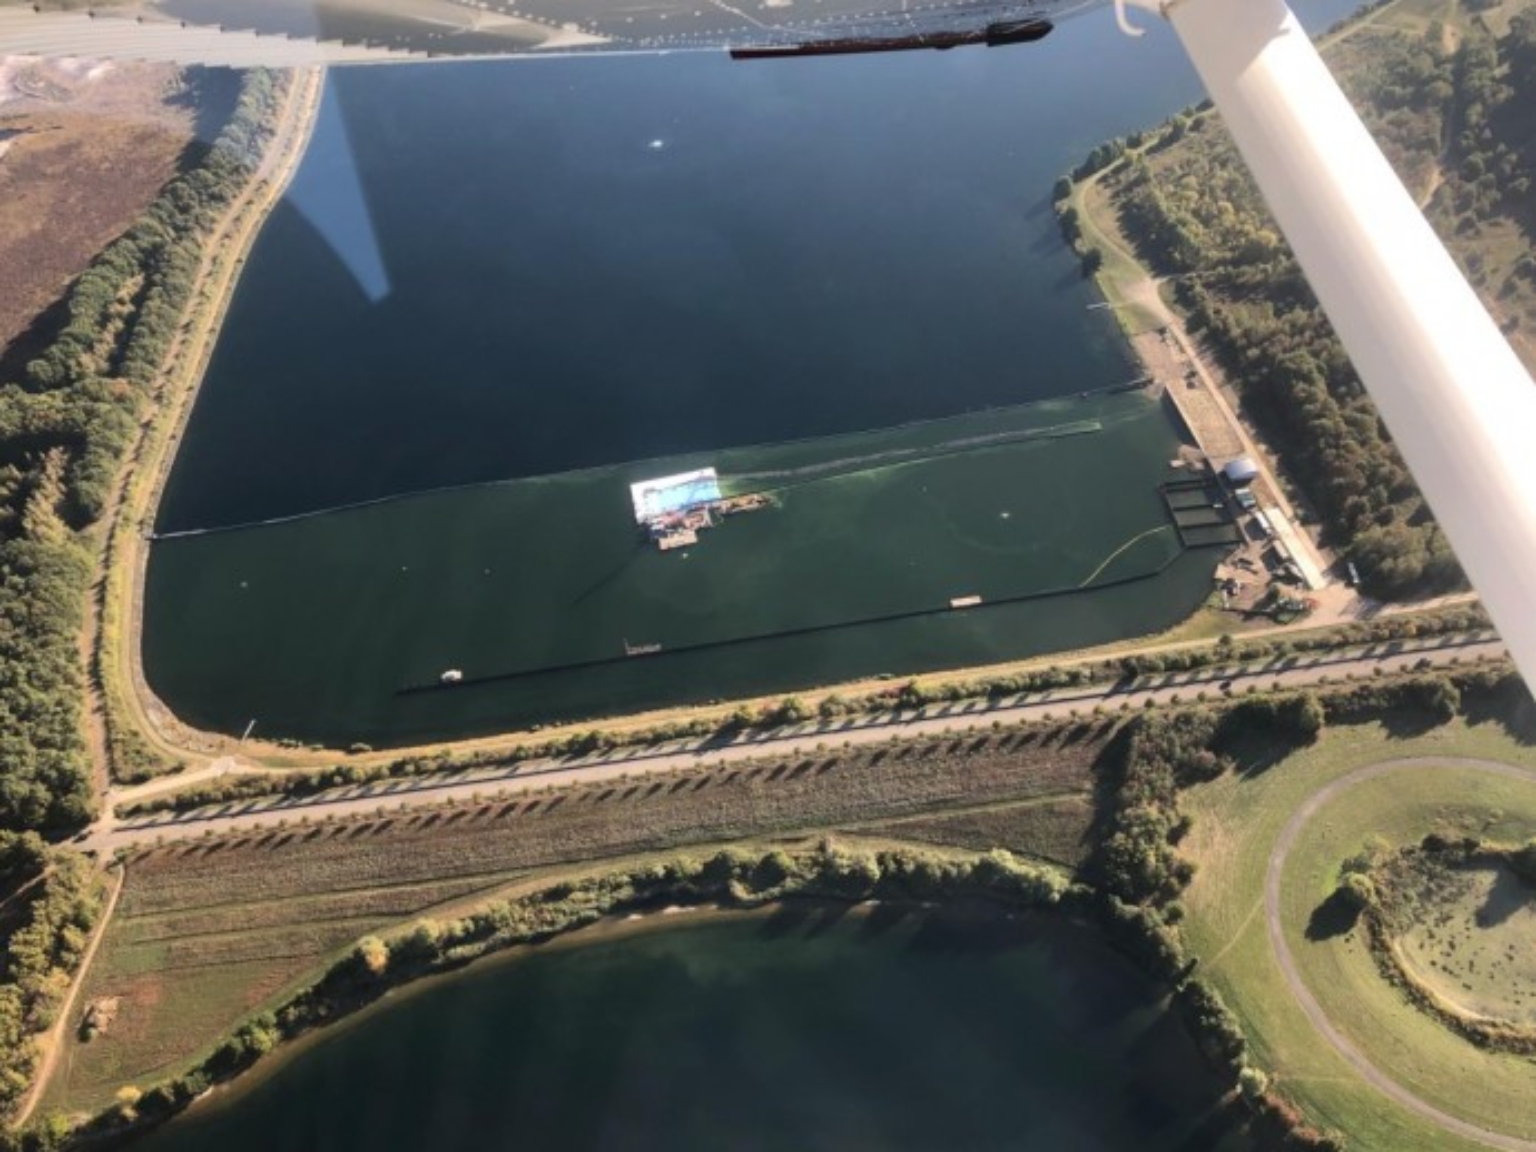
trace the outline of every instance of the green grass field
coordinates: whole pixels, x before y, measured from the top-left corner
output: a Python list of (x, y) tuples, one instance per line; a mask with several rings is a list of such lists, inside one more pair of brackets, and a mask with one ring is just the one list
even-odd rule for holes
[(1095, 276), (1097, 285), (1128, 337), (1152, 331), (1164, 325), (1164, 318), (1143, 303), (1139, 294), (1145, 290), (1148, 271), (1123, 244), (1121, 240), (1101, 227), (1099, 221), (1107, 219), (1115, 211), (1099, 180), (1091, 180), (1073, 185), (1070, 204), (1077, 209), (1085, 247), (1099, 250), (1103, 260)]
[[(1194, 787), (1185, 796), (1196, 823), (1183, 848), (1199, 867), (1186, 898), (1190, 949), (1241, 1020), (1258, 1064), (1321, 1125), (1347, 1133), (1354, 1147), (1392, 1149), (1473, 1147), (1393, 1103), (1363, 1079), (1307, 1020), (1284, 981), (1266, 932), (1262, 886), (1271, 852), (1290, 815), (1316, 791), (1360, 766), (1400, 757), (1471, 756), (1536, 766), (1536, 750), (1518, 744), (1494, 723), (1468, 726), (1459, 721), (1425, 733), (1396, 737), (1380, 724), (1328, 730), (1317, 744), (1265, 768)], [(1282, 927), (1305, 982), (1335, 1025), (1387, 1076), (1442, 1110), (1480, 1126), (1527, 1138), (1536, 1137), (1536, 1067), (1526, 1061), (1483, 1053), (1419, 1011), (1382, 979), (1357, 933), (1308, 939), (1313, 913), (1337, 883), (1340, 863), (1376, 835), (1393, 844), (1416, 842), (1431, 831), (1511, 838), (1536, 832), (1536, 786), (1469, 770), (1443, 768), (1390, 774), (1346, 789), (1302, 828), (1281, 879)]]

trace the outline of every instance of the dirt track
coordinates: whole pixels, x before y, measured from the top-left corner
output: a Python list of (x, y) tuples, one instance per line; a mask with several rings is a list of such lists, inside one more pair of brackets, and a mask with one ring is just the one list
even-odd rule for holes
[(1265, 876), (1264, 909), (1267, 932), (1286, 983), (1308, 1020), (1365, 1081), (1398, 1104), (1448, 1132), (1508, 1152), (1536, 1152), (1536, 1143), (1490, 1131), (1454, 1117), (1410, 1092), (1373, 1065), (1367, 1056), (1335, 1027), (1304, 982), (1282, 930), (1280, 907), (1280, 885), (1286, 859), (1303, 827), (1333, 798), (1359, 783), (1393, 773), (1448, 768), (1483, 771), (1536, 783), (1536, 771), (1496, 761), (1450, 757), (1421, 757), (1385, 761), (1359, 768), (1335, 780), (1314, 794), (1295, 811), (1283, 829), (1270, 856)]
[(127, 872), (119, 866), (113, 884), (113, 888), (102, 910), (91, 938), (77, 968), (65, 999), (59, 1006), (54, 1024), (39, 1041), (42, 1057), (26, 1094), (21, 1100), (11, 1121), (13, 1128), (19, 1129), (25, 1126), (40, 1099), (64, 1048), (64, 1034), (74, 1016), (74, 1006), (96, 953), (103, 939), (124, 887)]

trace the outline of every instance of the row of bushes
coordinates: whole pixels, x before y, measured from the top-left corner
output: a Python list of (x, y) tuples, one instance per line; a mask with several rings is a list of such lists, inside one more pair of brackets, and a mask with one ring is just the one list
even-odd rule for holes
[(11, 1114), (30, 1084), (39, 1056), (35, 1036), (53, 1025), (56, 1015), (100, 910), (99, 881), (89, 862), (78, 854), (48, 847), (35, 833), (0, 831), (0, 891), (7, 903), (0, 940), (0, 1119)]
[(1193, 877), (1193, 864), (1178, 855), (1175, 847), (1189, 829), (1190, 820), (1178, 810), (1180, 785), (1193, 777), (1210, 778), (1226, 767), (1211, 749), (1217, 729), (1217, 714), (1206, 708), (1153, 713), (1136, 719), (1120, 737), (1124, 744), (1110, 761), (1118, 776), (1110, 782), (1113, 796), (1090, 865), (1090, 875), (1102, 890), (1128, 904), (1166, 910)]
[(1129, 656), (1119, 661), (1122, 674), (1130, 676), (1189, 671), (1229, 664), (1250, 664), (1261, 661), (1322, 652), (1342, 647), (1355, 647), (1476, 633), (1491, 628), (1491, 621), (1479, 603), (1420, 614), (1398, 614), (1364, 622), (1355, 622), (1297, 636), (1237, 640), (1224, 636), (1215, 646)]
[(1086, 689), (1142, 675), (1226, 667), (1349, 646), (1454, 635), (1489, 627), (1484, 610), (1475, 605), (1416, 616), (1395, 616), (1296, 637), (1234, 643), (1229, 636), (1211, 646), (991, 677), (924, 685), (911, 681), (863, 696), (848, 697), (832, 692), (812, 710), (794, 695), (755, 710), (742, 706), (720, 721), (704, 717), (620, 733), (591, 729), (508, 748), (456, 755), (446, 751), (373, 763), (340, 763), (313, 771), (239, 776), (120, 806), (117, 815), (127, 817), (181, 811), (265, 797), (303, 798), (338, 788), (451, 772), (584, 755), (686, 739), (731, 738), (817, 720), (824, 722), (982, 699), (990, 700), (1074, 688)]

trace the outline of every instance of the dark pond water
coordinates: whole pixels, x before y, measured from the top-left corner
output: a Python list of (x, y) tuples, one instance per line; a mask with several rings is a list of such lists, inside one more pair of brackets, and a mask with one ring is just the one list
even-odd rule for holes
[[(1132, 43), (1103, 11), (1066, 22), (1043, 48), (746, 64), (709, 54), (361, 69), (333, 72), (318, 132), (290, 193), (264, 230), (242, 279), (157, 518), (162, 534), (241, 525), (444, 488), (458, 489), (282, 525), (155, 543), (147, 582), (145, 660), (149, 682), (178, 713), (199, 724), (334, 742), (400, 742), (636, 708), (1023, 656), (1157, 630), (1187, 614), (1207, 591), (1212, 552), (1173, 557), (1155, 539), (1122, 556), (1112, 575), (1145, 579), (1109, 592), (861, 627), (872, 618), (1077, 586), (1121, 546), (1165, 521), (1156, 493), (1178, 441), (1166, 413), (1137, 397), (1084, 396), (1135, 376), (1126, 346), (1060, 239), (1048, 202), (1053, 181), (1103, 138), (1150, 124), (1200, 95), (1165, 29)], [(868, 471), (798, 495), (770, 518), (717, 533), (689, 555), (638, 555), (626, 485), (670, 468), (714, 464), (742, 490), (784, 462), (830, 461), (916, 421), (940, 442), (957, 416), (985, 437), (1041, 401), (1040, 423), (1104, 422), (1102, 432)], [(537, 674), (404, 701), (397, 693), (455, 666), (472, 679)], [(610, 666), (627, 643), (663, 645), (665, 662)], [(1313, 9), (1325, 21), (1348, 7), (1335, 1)], [(695, 647), (749, 640), (728, 653)]]
[(513, 1149), (1039, 1149), (1238, 1152), (1253, 1146), (1218, 1105), (1220, 1094), (1190, 1043), (1137, 972), (1087, 932), (1050, 919), (1005, 920), (949, 914), (847, 916), (801, 910), (760, 918), (718, 920), (542, 953), (476, 970), (424, 991), (303, 1052), (247, 1092), (199, 1110), (134, 1146), (151, 1152), (267, 1150), (346, 1152)]

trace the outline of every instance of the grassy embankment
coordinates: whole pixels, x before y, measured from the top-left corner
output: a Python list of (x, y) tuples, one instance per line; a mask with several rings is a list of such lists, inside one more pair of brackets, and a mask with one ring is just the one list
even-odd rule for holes
[(72, 1111), (103, 1107), (124, 1083), (144, 1084), (203, 1058), (234, 1022), (290, 993), (365, 934), (429, 913), (435, 917), (513, 886), (590, 869), (593, 862), (766, 835), (800, 835), (824, 829), (981, 849), (1000, 846), (1066, 866), (1079, 865), (1087, 851), (1094, 764), (1107, 745), (1108, 731), (1017, 729), (961, 740), (923, 742), (748, 765), (722, 772), (700, 769), (648, 781), (569, 789), (529, 798), (320, 825), (297, 824), (282, 831), (151, 849), (128, 858), (126, 887), (86, 985), (82, 1003), (117, 996), (117, 1018), (105, 1034), (84, 1044), (72, 1037), (68, 1057), (45, 1106)]
[(184, 762), (188, 753), (209, 749), (180, 729), (147, 689), (139, 663), (143, 577), (148, 555), (142, 533), (153, 523), (155, 509), (245, 260), (262, 226), (301, 160), (318, 114), (325, 73), (315, 69), (293, 73), (281, 107), (277, 109), (257, 177), (243, 188), (208, 236), (196, 269), (190, 308), (165, 355), (155, 409), (143, 424), (105, 515), (98, 588), (92, 602), (87, 634), (95, 690), (106, 731), (113, 774), (120, 779), (142, 778)]
[[(1186, 896), (1186, 938), (1203, 971), (1241, 1020), (1259, 1065), (1273, 1070), (1279, 1086), (1323, 1126), (1347, 1133), (1358, 1148), (1474, 1148), (1389, 1102), (1361, 1078), (1304, 1016), (1283, 977), (1266, 931), (1264, 875), (1281, 829), (1308, 796), (1363, 765), (1400, 757), (1477, 757), (1536, 767), (1536, 748), (1492, 722), (1470, 725), (1462, 718), (1427, 732), (1415, 718), (1397, 717), (1390, 722), (1326, 730), (1316, 746), (1188, 790), (1184, 803), (1195, 824), (1183, 848), (1198, 869)], [(1304, 981), (1331, 1020), (1382, 1073), (1441, 1110), (1488, 1129), (1536, 1139), (1536, 1067), (1518, 1058), (1484, 1053), (1420, 1011), (1383, 979), (1357, 931), (1310, 940), (1314, 914), (1338, 883), (1340, 865), (1374, 836), (1394, 845), (1415, 843), (1431, 832), (1516, 839), (1536, 833), (1536, 785), (1463, 768), (1395, 773), (1349, 787), (1308, 821), (1289, 854), (1281, 882), (1281, 925)]]

